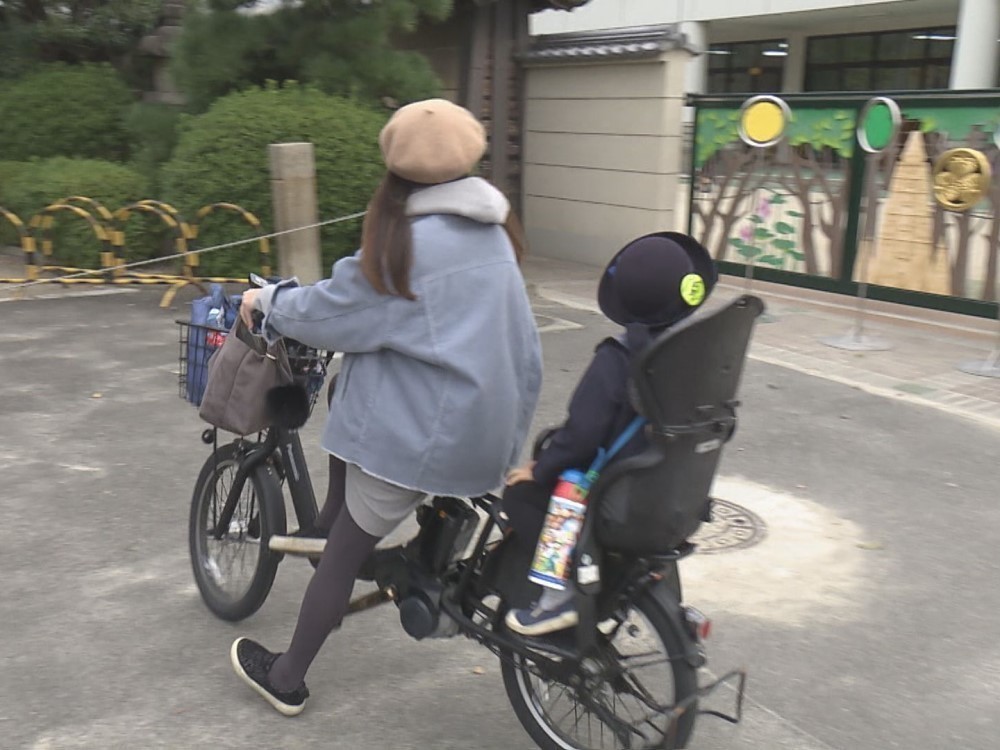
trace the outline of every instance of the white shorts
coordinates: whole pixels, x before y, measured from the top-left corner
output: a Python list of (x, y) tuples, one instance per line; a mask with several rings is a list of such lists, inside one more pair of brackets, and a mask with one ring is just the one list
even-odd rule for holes
[(370, 475), (355, 464), (346, 463), (345, 501), (352, 518), (359, 527), (370, 535), (383, 538), (393, 531), (426, 497), (426, 493), (402, 487)]

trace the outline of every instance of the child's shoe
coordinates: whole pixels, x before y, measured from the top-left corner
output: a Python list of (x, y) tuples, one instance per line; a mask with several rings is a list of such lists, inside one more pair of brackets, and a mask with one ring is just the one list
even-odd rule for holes
[(552, 608), (543, 608), (540, 604), (531, 609), (513, 609), (508, 612), (505, 622), (509, 630), (524, 636), (538, 636), (560, 631), (577, 625), (579, 618), (573, 599), (570, 598)]

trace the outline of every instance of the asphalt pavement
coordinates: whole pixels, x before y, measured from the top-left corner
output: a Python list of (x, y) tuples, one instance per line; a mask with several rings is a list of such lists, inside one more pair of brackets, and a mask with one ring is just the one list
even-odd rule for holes
[[(0, 288), (0, 670), (0, 748), (407, 748), (519, 750), (533, 747), (507, 704), (495, 658), (467, 639), (414, 642), (403, 633), (392, 605), (351, 617), (326, 645), (307, 678), (312, 695), (305, 713), (293, 720), (277, 715), (236, 679), (228, 663), (229, 643), (247, 634), (278, 650), (287, 644), (311, 569), (302, 559), (283, 562), (268, 600), (256, 615), (237, 625), (219, 621), (202, 605), (192, 579), (187, 551), (188, 510), (193, 482), (207, 454), (197, 416), (177, 395), (177, 333), (173, 324), (195, 292), (184, 290), (171, 311), (157, 308), (161, 289), (55, 290), (10, 301)], [(989, 419), (879, 391), (847, 376), (818, 377), (768, 351), (746, 365), (740, 429), (725, 453), (716, 492), (756, 528), (752, 544), (695, 556), (681, 566), (688, 600), (714, 618), (708, 649), (713, 673), (744, 665), (751, 673), (745, 719), (737, 728), (708, 717), (699, 720), (692, 749), (884, 750), (996, 749), (1000, 732), (1000, 526), (997, 472), (1000, 431)], [(615, 328), (565, 293), (566, 272), (541, 265), (528, 268), (545, 354), (545, 383), (535, 428), (556, 422), (595, 343)], [(319, 417), (303, 430), (316, 487), (325, 486), (324, 456), (318, 446)], [(924, 352), (938, 340), (912, 328), (893, 330), (899, 339), (925, 335)], [(759, 341), (779, 338), (781, 321), (759, 329)], [(712, 701), (722, 709), (733, 696), (723, 690)], [(582, 282), (596, 271), (580, 267), (574, 271)]]

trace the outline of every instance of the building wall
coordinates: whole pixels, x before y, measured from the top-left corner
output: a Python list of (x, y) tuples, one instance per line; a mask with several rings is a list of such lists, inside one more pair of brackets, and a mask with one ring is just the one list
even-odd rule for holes
[[(758, 81), (745, 91), (803, 91), (808, 39), (816, 36), (959, 27), (952, 65), (952, 88), (987, 88), (996, 84), (995, 58), (1000, 56), (1000, 45), (990, 46), (989, 37), (995, 30), (994, 40), (1000, 38), (1000, 14), (992, 6), (998, 0), (889, 0), (880, 3), (867, 0), (678, 0), (595, 0), (571, 13), (540, 13), (533, 17), (531, 29), (533, 35), (580, 32), (661, 24), (679, 24), (693, 48), (703, 52), (713, 45), (783, 39), (787, 53), (781, 85), (766, 85)], [(707, 60), (703, 55), (689, 63), (686, 90), (693, 93), (720, 92), (715, 86), (707, 86)], [(960, 8), (977, 21), (971, 24), (959, 24)], [(965, 68), (958, 64), (958, 48), (965, 45)], [(893, 83), (889, 88), (906, 87)]]
[[(860, 6), (873, 5), (889, 6), (890, 12), (905, 12), (903, 7), (909, 0), (738, 0), (617, 0), (592, 0), (589, 4), (570, 13), (549, 11), (537, 14), (533, 20), (532, 34), (544, 34), (672, 23), (682, 21), (708, 21), (760, 15), (793, 13), (841, 8), (855, 9)], [(890, 6), (900, 6), (900, 10), (896, 11)]]
[(542, 65), (528, 69), (526, 80), (525, 142), (523, 184), (526, 228), (531, 251), (540, 255), (602, 265), (629, 239), (650, 232), (676, 228), (681, 218), (676, 215), (681, 153), (684, 68), (689, 53), (677, 50), (651, 61), (592, 64)]
[(923, 12), (901, 15), (897, 13), (863, 19), (841, 18), (828, 20), (813, 27), (799, 28), (788, 30), (777, 27), (770, 33), (763, 34), (758, 27), (740, 28), (739, 24), (717, 25), (713, 29), (710, 24), (710, 43), (723, 43), (782, 37), (792, 40), (805, 39), (811, 36), (819, 36), (889, 31), (904, 29), (945, 26), (955, 26), (957, 19), (956, 14), (949, 10), (932, 10), (928, 12)]

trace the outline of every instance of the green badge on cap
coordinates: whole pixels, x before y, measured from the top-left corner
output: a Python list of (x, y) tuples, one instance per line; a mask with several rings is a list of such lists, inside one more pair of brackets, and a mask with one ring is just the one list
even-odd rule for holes
[(680, 295), (684, 302), (693, 307), (699, 305), (705, 299), (706, 293), (705, 283), (700, 275), (692, 273), (683, 277), (680, 284)]

